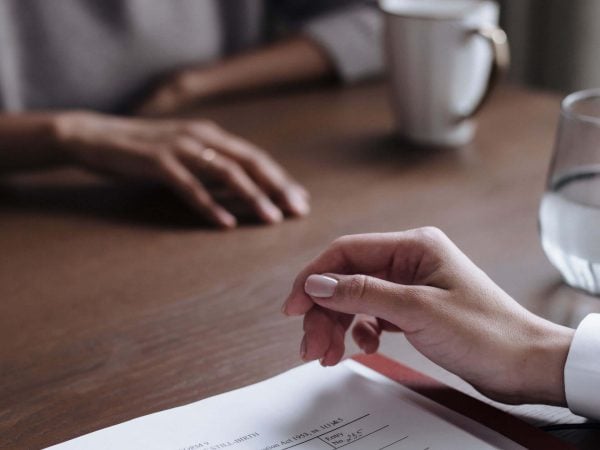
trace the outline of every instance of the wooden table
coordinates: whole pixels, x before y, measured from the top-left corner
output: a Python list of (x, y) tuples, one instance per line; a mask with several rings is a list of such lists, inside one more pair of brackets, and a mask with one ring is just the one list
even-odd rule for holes
[[(350, 233), (399, 230), (426, 225), (440, 226), (511, 295), (540, 315), (573, 326), (588, 312), (600, 310), (600, 302), (566, 287), (541, 252), (537, 232), (537, 210), (551, 153), (559, 103), (558, 96), (503, 87), (481, 115), (476, 142), (461, 150), (412, 149), (392, 139), (391, 119), (383, 86), (377, 84), (345, 89), (317, 89), (214, 105), (201, 112), (270, 150), (313, 192), (312, 214), (304, 220), (291, 220), (275, 227), (248, 225), (227, 233), (199, 226), (182, 207), (157, 189), (121, 186), (69, 171), (21, 177), (6, 181), (0, 189), (0, 448), (35, 448), (53, 444), (145, 414), (180, 405), (258, 381), (300, 364), (298, 354), (301, 320), (283, 317), (278, 310), (298, 269), (337, 236)], [(469, 386), (418, 355), (400, 336), (387, 336), (382, 351), (471, 393)], [(527, 407), (507, 408), (536, 424), (581, 420), (561, 408)], [(568, 433), (567, 438), (583, 447), (600, 443), (598, 434)]]

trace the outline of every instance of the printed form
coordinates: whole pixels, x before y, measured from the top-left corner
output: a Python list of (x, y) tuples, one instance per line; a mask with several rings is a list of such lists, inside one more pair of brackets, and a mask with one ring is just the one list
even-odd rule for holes
[(304, 365), (262, 382), (187, 405), (145, 416), (74, 439), (49, 448), (56, 450), (72, 450), (76, 449), (97, 450), (113, 449), (208, 450), (273, 450), (327, 450), (344, 448), (348, 450), (455, 449), (520, 449), (524, 448), (500, 434), (420, 395), (353, 360), (348, 360), (335, 367), (323, 368), (316, 362)]

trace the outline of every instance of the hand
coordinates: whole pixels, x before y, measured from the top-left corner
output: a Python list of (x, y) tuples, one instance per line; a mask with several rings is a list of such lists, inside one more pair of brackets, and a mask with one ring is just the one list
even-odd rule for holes
[(207, 183), (219, 183), (243, 200), (266, 223), (281, 222), (284, 212), (299, 216), (308, 214), (307, 192), (293, 180), (267, 153), (244, 140), (227, 132), (209, 121), (193, 120), (159, 120), (120, 118), (92, 113), (76, 112), (58, 115), (55, 121), (57, 147), (67, 155), (67, 160), (74, 161), (94, 170), (113, 175), (141, 178), (160, 182), (169, 187), (193, 208), (206, 218), (221, 227), (235, 227), (236, 218), (214, 200)]
[(136, 112), (145, 116), (163, 116), (172, 114), (187, 108), (206, 98), (235, 94), (297, 83), (329, 78), (334, 75), (334, 65), (328, 54), (323, 51), (322, 47), (305, 36), (299, 35), (273, 44), (227, 58), (215, 64), (205, 67), (190, 67), (172, 75), (147, 98)]
[(187, 69), (178, 72), (169, 77), (148, 95), (136, 110), (136, 113), (143, 116), (155, 117), (172, 115), (184, 110), (206, 97), (209, 97), (214, 94), (218, 94), (218, 90), (214, 82), (215, 78), (212, 74), (212, 70), (191, 69)]
[(290, 315), (304, 315), (304, 336), (301, 346), (301, 356), (306, 360), (320, 359), (324, 366), (338, 364), (344, 353), (344, 336), (357, 314), (367, 315), (356, 319), (352, 334), (359, 347), (368, 353), (377, 351), (381, 331), (402, 331), (413, 346), (431, 360), (466, 380), (483, 393), (494, 399), (510, 403), (532, 402), (565, 405), (563, 370), (574, 331), (545, 320), (527, 311), (503, 291), (476, 266), (440, 231), (434, 228), (423, 228), (404, 232), (349, 236), (338, 239), (322, 254), (299, 274), (282, 311)]

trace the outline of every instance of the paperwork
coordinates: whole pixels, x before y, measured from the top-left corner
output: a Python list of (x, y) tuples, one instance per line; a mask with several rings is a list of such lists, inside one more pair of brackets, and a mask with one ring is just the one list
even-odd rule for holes
[(181, 407), (159, 412), (104, 429), (52, 447), (56, 450), (86, 449), (203, 450), (269, 450), (273, 449), (324, 450), (344, 448), (348, 450), (451, 449), (520, 449), (524, 448), (494, 431), (422, 396), (353, 360), (348, 360), (336, 367), (323, 368), (315, 362), (307, 364), (265, 381)]

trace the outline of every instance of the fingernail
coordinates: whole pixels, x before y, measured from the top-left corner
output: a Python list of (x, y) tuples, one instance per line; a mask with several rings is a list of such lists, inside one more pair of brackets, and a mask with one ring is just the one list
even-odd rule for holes
[(297, 192), (293, 192), (289, 198), (290, 204), (293, 210), (293, 212), (299, 215), (305, 215), (309, 213), (310, 209), (309, 205), (304, 196)]
[(322, 275), (317, 275), (313, 274), (308, 277), (305, 283), (304, 289), (307, 294), (313, 297), (320, 298), (329, 298), (333, 296), (335, 292), (338, 281), (336, 279)]
[(300, 350), (300, 356), (302, 360), (304, 360), (306, 356), (307, 353), (306, 336), (303, 336), (301, 343)]
[(268, 217), (271, 222), (277, 223), (282, 221), (283, 219), (283, 215), (281, 211), (275, 206), (271, 203), (266, 201), (262, 203), (261, 207), (264, 212)]
[(227, 228), (233, 228), (237, 225), (237, 221), (235, 217), (227, 212), (223, 211), (218, 213), (218, 218), (220, 221), (222, 226), (226, 227)]

